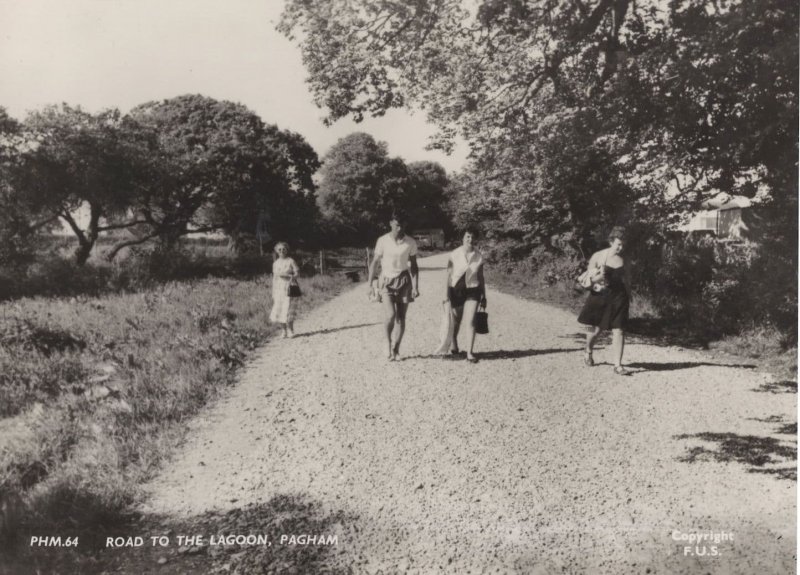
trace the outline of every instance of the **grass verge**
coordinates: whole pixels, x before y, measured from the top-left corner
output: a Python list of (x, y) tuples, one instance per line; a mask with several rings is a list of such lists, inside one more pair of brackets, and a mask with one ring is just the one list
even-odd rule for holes
[[(70, 533), (114, 521), (141, 496), (140, 485), (156, 471), (184, 433), (184, 423), (204, 405), (231, 385), (250, 352), (265, 342), (276, 329), (267, 321), (271, 305), (270, 278), (263, 276), (252, 280), (212, 279), (160, 284), (137, 293), (63, 299), (33, 298), (0, 303), (0, 511), (0, 538), (30, 531)], [(301, 314), (338, 294), (349, 281), (344, 277), (316, 276), (300, 280), (304, 294), (298, 310)]]

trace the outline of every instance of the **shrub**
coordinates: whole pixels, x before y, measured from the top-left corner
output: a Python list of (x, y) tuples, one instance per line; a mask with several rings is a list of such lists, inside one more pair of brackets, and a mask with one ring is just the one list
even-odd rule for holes
[(682, 235), (665, 237), (662, 241), (650, 241), (645, 237), (639, 243), (629, 242), (629, 255), (633, 265), (635, 289), (649, 298), (663, 317), (686, 324), (715, 336), (734, 333), (756, 323), (770, 323), (785, 331), (791, 331), (797, 311), (796, 296), (796, 281), (793, 270), (779, 250), (774, 250), (763, 244), (719, 242), (713, 238)]
[[(713, 238), (679, 234), (657, 235), (644, 226), (632, 226), (626, 241), (625, 256), (632, 269), (633, 290), (632, 317), (661, 318), (667, 324), (684, 329), (706, 341), (761, 326), (780, 331), (788, 345), (796, 345), (797, 289), (796, 267), (793, 263), (794, 254), (769, 244), (720, 242)], [(484, 251), (492, 261), (488, 273), (505, 272), (539, 298), (574, 308), (579, 298), (571, 292), (575, 278), (585, 267), (584, 257), (579, 255), (570, 237), (551, 237), (551, 246), (540, 246), (521, 254), (515, 242), (505, 241), (488, 246)]]

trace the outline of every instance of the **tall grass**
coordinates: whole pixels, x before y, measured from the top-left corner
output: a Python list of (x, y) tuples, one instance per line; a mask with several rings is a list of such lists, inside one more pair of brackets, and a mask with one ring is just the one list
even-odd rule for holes
[[(138, 499), (141, 482), (155, 473), (185, 428), (181, 424), (234, 382), (236, 370), (244, 363), (249, 353), (267, 340), (276, 329), (267, 322), (271, 303), (269, 276), (241, 280), (217, 278), (157, 284), (138, 292), (54, 299), (38, 297), (0, 303), (0, 494), (9, 502), (11, 493), (21, 495), (27, 507), (28, 528), (68, 521), (74, 526), (111, 518)], [(299, 314), (334, 296), (347, 280), (340, 277), (318, 276), (301, 280), (304, 295), (299, 304)]]
[[(173, 280), (190, 280), (210, 277), (250, 279), (271, 272), (272, 253), (245, 252), (237, 253), (229, 248), (226, 241), (216, 238), (183, 238), (173, 250), (162, 251), (156, 246), (126, 248), (111, 262), (105, 257), (110, 248), (108, 241), (101, 241), (86, 264), (80, 268), (75, 265), (72, 256), (77, 244), (73, 238), (49, 238), (47, 246), (40, 251), (33, 260), (15, 265), (0, 266), (0, 301), (34, 295), (49, 296), (99, 296), (105, 294), (149, 289), (158, 284)], [(319, 253), (301, 251), (292, 254), (305, 274), (313, 275)]]
[(554, 269), (550, 267), (532, 265), (527, 262), (521, 262), (517, 264), (487, 264), (485, 271), (485, 278), (488, 283), (502, 291), (526, 298), (552, 304), (565, 309), (577, 312), (580, 308), (585, 298), (584, 292), (575, 289), (573, 276), (577, 276), (574, 265), (567, 262), (561, 262), (560, 269)]
[(756, 324), (736, 334), (727, 336), (718, 341), (710, 343), (711, 348), (728, 354), (742, 356), (758, 360), (766, 369), (782, 379), (797, 380), (797, 348), (787, 339), (787, 335), (769, 324)]

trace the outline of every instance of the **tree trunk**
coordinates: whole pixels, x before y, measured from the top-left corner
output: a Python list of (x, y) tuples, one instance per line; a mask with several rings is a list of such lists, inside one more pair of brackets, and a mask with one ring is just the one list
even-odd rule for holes
[(164, 228), (158, 236), (158, 250), (165, 252), (173, 252), (177, 247), (181, 238), (186, 232), (185, 227), (170, 226)]
[(82, 267), (88, 259), (99, 235), (99, 221), (102, 214), (101, 208), (94, 204), (90, 204), (90, 220), (87, 233), (81, 233), (78, 235), (79, 245), (76, 251), (76, 261), (77, 265)]
[(94, 245), (88, 242), (81, 242), (76, 250), (75, 254), (76, 260), (76, 264), (80, 267), (84, 266), (90, 255), (93, 246)]

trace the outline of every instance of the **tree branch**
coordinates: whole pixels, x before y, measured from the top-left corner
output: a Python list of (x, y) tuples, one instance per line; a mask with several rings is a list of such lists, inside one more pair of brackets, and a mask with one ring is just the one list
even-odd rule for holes
[(61, 216), (56, 215), (48, 218), (39, 222), (29, 225), (25, 233), (30, 233), (36, 231), (36, 230), (54, 222)]
[(147, 224), (152, 222), (145, 220), (134, 220), (134, 221), (117, 224), (112, 224), (104, 226), (100, 226), (97, 228), (98, 232), (111, 231), (109, 230), (123, 229), (135, 226), (141, 224)]
[(65, 220), (77, 237), (80, 244), (85, 244), (87, 240), (83, 231), (77, 224), (68, 211), (63, 211), (58, 216)]
[(157, 231), (135, 240), (130, 240), (116, 245), (109, 253), (106, 257), (108, 261), (112, 261), (121, 250), (125, 248), (130, 246), (139, 245), (148, 241), (158, 236), (159, 232)]

